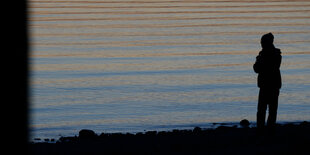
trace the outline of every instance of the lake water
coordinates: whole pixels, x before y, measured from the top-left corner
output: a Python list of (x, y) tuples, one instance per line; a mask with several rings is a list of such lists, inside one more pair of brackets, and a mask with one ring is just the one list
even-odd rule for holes
[(310, 1), (304, 0), (289, 1), (285, 0), (260, 0), (255, 2), (247, 0), (227, 0), (223, 1), (205, 0), (98, 0), (72, 0), (68, 1), (30, 0), (28, 4), (31, 52), (29, 56), (30, 60), (30, 123), (31, 137), (50, 138), (75, 135), (83, 128), (91, 129), (98, 133), (105, 132), (137, 132), (147, 130), (163, 130), (191, 128), (196, 126), (209, 127), (211, 122), (238, 122), (242, 119), (247, 119), (255, 124), (258, 89), (256, 85), (256, 75), (252, 68), (256, 56), (260, 50), (260, 36), (271, 31), (275, 36), (275, 45), (282, 50), (282, 64), (281, 68), (283, 84), (279, 99), (278, 120), (284, 122), (310, 120)]

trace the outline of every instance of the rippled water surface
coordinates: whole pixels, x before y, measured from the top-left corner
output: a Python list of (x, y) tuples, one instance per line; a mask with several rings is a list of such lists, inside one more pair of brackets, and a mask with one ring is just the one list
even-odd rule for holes
[(281, 68), (283, 83), (279, 100), (278, 121), (287, 121), (310, 120), (310, 1), (302, 0), (291, 1), (287, 0), (261, 0), (257, 1), (239, 0), (214, 1), (210, 0), (92, 0), (72, 0), (68, 1), (54, 0), (30, 0), (28, 5), (31, 49), (30, 59), (31, 65), (31, 88), (30, 125), (32, 137), (40, 137), (57, 138), (61, 135), (68, 136), (77, 134), (80, 129), (87, 128), (99, 132), (135, 132), (147, 130), (165, 130), (198, 126), (204, 127), (213, 122), (237, 122), (245, 118), (251, 121), (255, 121), (258, 90), (256, 86), (256, 74), (251, 69), (260, 48), (260, 36), (271, 31), (275, 36), (275, 45), (282, 50), (282, 64)]

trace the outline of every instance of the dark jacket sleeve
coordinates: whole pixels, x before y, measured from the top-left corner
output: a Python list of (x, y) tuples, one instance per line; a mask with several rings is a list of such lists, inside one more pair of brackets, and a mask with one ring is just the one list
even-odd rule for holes
[(262, 63), (261, 65), (261, 57), (259, 54), (256, 58), (256, 61), (254, 65), (253, 66), (254, 71), (257, 73), (259, 73), (261, 69), (262, 65), (261, 67)]
[(278, 61), (274, 64), (276, 65), (275, 68), (276, 69), (280, 69), (281, 62), (282, 60), (282, 56), (279, 54), (277, 57), (276, 61)]

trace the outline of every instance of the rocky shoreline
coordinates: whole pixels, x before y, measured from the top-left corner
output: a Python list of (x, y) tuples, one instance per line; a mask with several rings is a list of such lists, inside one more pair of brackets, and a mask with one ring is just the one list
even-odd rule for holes
[(192, 130), (177, 130), (177, 129), (170, 131), (150, 131), (133, 134), (129, 133), (124, 134), (120, 133), (102, 133), (98, 136), (94, 131), (85, 129), (80, 131), (78, 136), (70, 137), (62, 137), (54, 143), (45, 142), (35, 143), (30, 143), (29, 146), (31, 154), (310, 154), (310, 123), (306, 121), (299, 123), (278, 124), (274, 134), (266, 132), (262, 135), (257, 135), (255, 127), (250, 128), (248, 121), (244, 120), (239, 123), (242, 128), (222, 126), (220, 126), (215, 129), (201, 129), (200, 127), (196, 127)]

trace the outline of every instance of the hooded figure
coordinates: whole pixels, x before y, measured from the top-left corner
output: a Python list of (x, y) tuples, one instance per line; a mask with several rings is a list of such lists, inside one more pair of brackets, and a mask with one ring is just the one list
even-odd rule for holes
[(280, 68), (281, 60), (282, 58), (280, 49), (275, 48), (273, 44), (274, 37), (273, 37), (272, 33), (269, 33), (262, 36), (261, 41), (262, 51), (260, 51), (258, 56), (256, 57), (256, 61), (253, 67), (255, 72), (258, 73), (258, 79), (257, 83), (259, 88), (275, 88), (280, 89), (282, 84), (281, 81), (281, 77)]
[(257, 127), (260, 132), (265, 125), (265, 120), (267, 107), (268, 105), (269, 113), (267, 124), (267, 127), (273, 131), (276, 121), (277, 110), (278, 106), (278, 102), (279, 90), (282, 86), (280, 69), (281, 60), (282, 58), (280, 49), (275, 48), (273, 44), (274, 37), (271, 32), (262, 36), (261, 41), (262, 50), (261, 50), (256, 58), (256, 62), (253, 66), (254, 71), (258, 74), (257, 84), (260, 89), (258, 102), (257, 121)]

